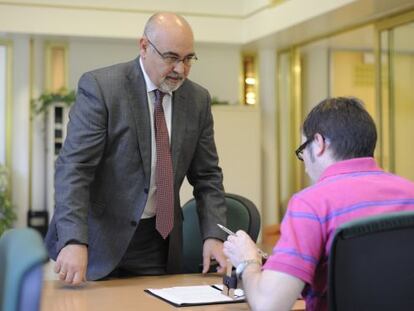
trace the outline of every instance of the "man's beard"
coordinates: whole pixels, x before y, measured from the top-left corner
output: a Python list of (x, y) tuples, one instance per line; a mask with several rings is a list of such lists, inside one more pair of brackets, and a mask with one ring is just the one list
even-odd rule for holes
[(183, 75), (173, 74), (169, 76), (175, 78), (180, 78), (180, 80), (173, 84), (169, 83), (168, 76), (162, 80), (160, 85), (159, 88), (162, 92), (168, 93), (176, 91), (183, 83), (185, 81), (185, 77)]

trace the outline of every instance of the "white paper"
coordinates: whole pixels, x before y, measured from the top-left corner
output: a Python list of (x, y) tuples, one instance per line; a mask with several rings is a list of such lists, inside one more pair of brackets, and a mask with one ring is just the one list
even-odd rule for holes
[[(242, 289), (238, 288), (234, 290), (234, 294), (236, 298), (244, 298), (244, 291)], [(216, 288), (220, 289), (218, 290), (223, 290), (223, 284), (214, 284), (213, 286)]]
[[(175, 304), (179, 305), (188, 304), (205, 304), (210, 303), (231, 302), (235, 300), (221, 293), (221, 291), (209, 285), (202, 285), (198, 286), (185, 286), (175, 287), (156, 289), (146, 289), (156, 295)], [(243, 300), (244, 296), (241, 297), (236, 297), (235, 301), (236, 300)]]

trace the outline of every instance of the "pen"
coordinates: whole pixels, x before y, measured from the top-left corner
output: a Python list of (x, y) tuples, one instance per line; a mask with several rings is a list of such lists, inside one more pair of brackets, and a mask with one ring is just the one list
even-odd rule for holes
[[(217, 224), (218, 227), (228, 234), (231, 235), (235, 236), (236, 234), (232, 231), (226, 227), (220, 224)], [(268, 254), (261, 250), (262, 249), (257, 248), (258, 253), (262, 256), (262, 258), (266, 259), (268, 258)]]
[(229, 229), (224, 226), (220, 224), (216, 224), (218, 225), (221, 230), (222, 228), (222, 230), (230, 235), (235, 235), (235, 233)]

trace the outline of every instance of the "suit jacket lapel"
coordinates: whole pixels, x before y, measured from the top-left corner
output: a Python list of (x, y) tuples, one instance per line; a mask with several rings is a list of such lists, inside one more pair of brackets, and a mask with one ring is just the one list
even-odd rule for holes
[(139, 57), (133, 63), (130, 71), (127, 76), (128, 82), (125, 87), (129, 98), (129, 106), (134, 117), (138, 144), (143, 164), (143, 168), (146, 179), (149, 183), (151, 171), (151, 128), (149, 115), (148, 102), (145, 80), (139, 64)]
[(177, 91), (173, 93), (172, 122), (172, 131), (171, 144), (173, 167), (174, 175), (176, 176), (177, 165), (181, 149), (182, 143), (185, 137), (186, 124), (187, 120), (186, 121), (187, 108), (188, 104), (183, 89), (186, 87), (183, 84)]

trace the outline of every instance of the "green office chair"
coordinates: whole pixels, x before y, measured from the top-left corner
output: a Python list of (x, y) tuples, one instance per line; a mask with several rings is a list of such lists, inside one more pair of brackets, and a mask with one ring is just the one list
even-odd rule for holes
[(414, 212), (401, 212), (399, 213), (390, 213), (358, 220), (344, 224), (337, 229), (331, 248), (329, 260), (328, 295), (329, 311), (348, 311), (361, 310), (366, 311), (413, 310), (414, 303)]
[[(202, 271), (202, 251), (203, 243), (200, 230), (198, 216), (196, 208), (196, 201), (192, 199), (183, 205), (183, 214), (184, 218), (183, 225), (183, 273), (198, 273)], [(260, 230), (260, 215), (254, 203), (247, 199), (241, 196), (229, 193), (225, 194), (225, 198), (227, 209), (227, 226), (230, 230), (235, 231), (241, 229), (247, 232), (254, 241), (256, 241)]]
[(40, 302), (43, 277), (43, 265), (48, 259), (46, 251), (41, 236), (36, 230), (28, 228), (14, 229), (6, 231), (0, 239), (0, 311), (38, 311), (40, 307)]

